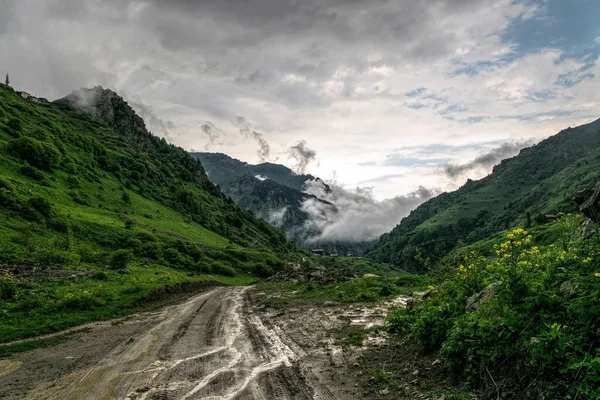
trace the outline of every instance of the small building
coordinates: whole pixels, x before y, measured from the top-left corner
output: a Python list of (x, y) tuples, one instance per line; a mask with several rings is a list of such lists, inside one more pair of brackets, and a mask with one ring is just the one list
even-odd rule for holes
[(311, 251), (314, 256), (324, 256), (325, 253), (323, 249), (313, 249)]
[(16, 93), (24, 99), (28, 99), (32, 96), (30, 94), (24, 91), (20, 91)]

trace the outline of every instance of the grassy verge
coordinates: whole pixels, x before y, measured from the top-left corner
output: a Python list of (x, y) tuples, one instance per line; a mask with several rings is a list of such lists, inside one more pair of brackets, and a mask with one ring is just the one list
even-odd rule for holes
[[(46, 279), (35, 282), (13, 280), (3, 283), (4, 287), (13, 287), (10, 299), (0, 300), (0, 313), (2, 320), (0, 327), (0, 343), (38, 336), (44, 334), (56, 332), (78, 325), (93, 321), (105, 320), (119, 317), (151, 307), (156, 307), (157, 302), (143, 302), (158, 291), (165, 288), (189, 283), (210, 281), (225, 285), (245, 285), (255, 282), (257, 278), (246, 275), (238, 275), (231, 277), (212, 275), (191, 275), (185, 271), (164, 267), (151, 266), (147, 267), (131, 266), (129, 275), (106, 270), (99, 270), (90, 278), (75, 282), (64, 279)], [(167, 295), (156, 299), (164, 302)]]
[(257, 289), (271, 294), (267, 302), (267, 306), (275, 307), (296, 302), (316, 302), (331, 301), (345, 303), (371, 303), (392, 298), (401, 295), (407, 295), (417, 291), (426, 290), (431, 281), (430, 277), (406, 274), (398, 277), (386, 277), (360, 278), (344, 282), (327, 284), (303, 283), (258, 283)]

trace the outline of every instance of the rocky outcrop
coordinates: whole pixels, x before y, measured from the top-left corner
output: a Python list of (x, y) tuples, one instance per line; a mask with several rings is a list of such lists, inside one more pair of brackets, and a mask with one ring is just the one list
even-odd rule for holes
[(466, 306), (466, 310), (475, 310), (479, 307), (481, 303), (488, 301), (496, 295), (500, 282), (496, 282), (489, 285), (482, 290), (478, 293), (471, 296), (467, 299)]
[(588, 218), (597, 224), (600, 223), (600, 183), (599, 181), (593, 189), (589, 189), (583, 190), (577, 193), (573, 198), (573, 199), (579, 206), (580, 211)]

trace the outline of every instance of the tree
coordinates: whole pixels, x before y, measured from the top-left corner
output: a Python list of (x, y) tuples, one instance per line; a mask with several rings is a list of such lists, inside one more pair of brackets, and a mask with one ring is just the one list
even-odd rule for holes
[(7, 72), (5, 80), (5, 84), (8, 86), (10, 85), (9, 76)]

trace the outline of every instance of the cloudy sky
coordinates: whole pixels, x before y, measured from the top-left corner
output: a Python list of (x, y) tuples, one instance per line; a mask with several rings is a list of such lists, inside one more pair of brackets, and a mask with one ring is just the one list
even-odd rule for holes
[[(371, 188), (376, 199), (416, 192), (420, 187), (445, 190), (486, 174), (499, 159), (515, 154), (520, 148), (569, 127), (600, 118), (600, 23), (598, 0), (243, 0), (77, 0), (0, 0), (0, 71), (9, 71), (13, 86), (55, 100), (76, 88), (100, 85), (116, 90), (135, 106), (154, 132), (187, 149), (221, 151), (248, 162), (275, 161), (301, 169), (350, 188)], [(298, 158), (298, 148), (314, 156), (305, 160)]]

